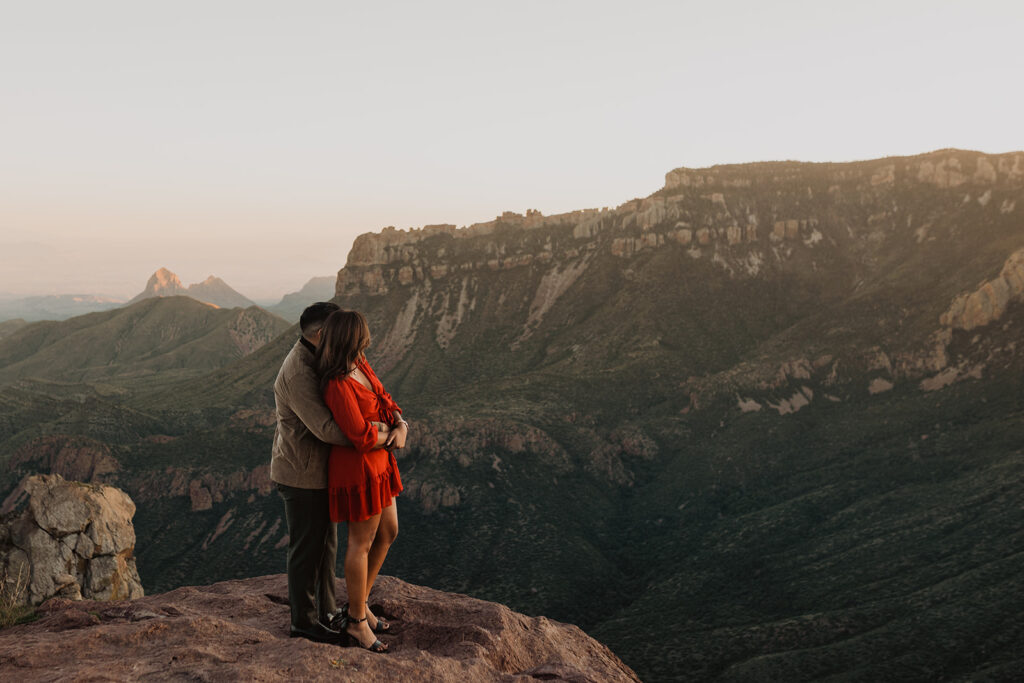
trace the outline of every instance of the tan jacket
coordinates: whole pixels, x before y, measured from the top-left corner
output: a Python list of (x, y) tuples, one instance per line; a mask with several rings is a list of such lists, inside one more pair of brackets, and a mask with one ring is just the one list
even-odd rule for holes
[(297, 488), (310, 489), (327, 489), (327, 463), (332, 444), (351, 445), (338, 426), (323, 400), (313, 365), (314, 357), (301, 338), (292, 348), (282, 364), (274, 384), (277, 424), (273, 445), (270, 477), (272, 481)]

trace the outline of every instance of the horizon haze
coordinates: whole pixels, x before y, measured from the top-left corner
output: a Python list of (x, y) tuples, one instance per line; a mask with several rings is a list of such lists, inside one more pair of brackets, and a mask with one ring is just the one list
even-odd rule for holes
[(1001, 153), (1024, 149), (1024, 135), (1015, 117), (1021, 101), (1013, 85), (1024, 64), (1015, 31), (1024, 19), (1024, 7), (994, 2), (867, 2), (849, 6), (738, 2), (716, 4), (644, 2), (617, 9), (580, 2), (518, 3), (513, 10), (452, 1), (422, 6), (385, 2), (355, 9), (332, 3), (181, 3), (165, 7), (110, 0), (86, 5), (68, 2), (9, 7), (0, 31), (0, 56), (18, 67), (2, 73), (4, 149), (0, 169), (0, 295), (101, 294), (129, 299), (156, 269), (166, 265), (190, 283), (215, 274), (255, 301), (274, 301), (317, 275), (338, 272), (356, 235), (390, 226), (401, 229), (445, 222), (462, 226), (533, 208), (547, 215), (588, 207), (612, 206), (655, 191), (672, 168), (783, 159), (836, 162), (918, 154), (949, 147)]

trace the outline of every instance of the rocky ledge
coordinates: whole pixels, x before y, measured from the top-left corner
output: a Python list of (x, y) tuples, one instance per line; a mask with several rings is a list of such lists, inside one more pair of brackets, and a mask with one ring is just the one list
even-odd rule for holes
[[(392, 577), (380, 577), (371, 597), (371, 607), (391, 621), (394, 634), (384, 637), (392, 651), (383, 655), (346, 647), (289, 638), (286, 576), (273, 575), (198, 587), (184, 587), (165, 593), (119, 602), (73, 601), (55, 597), (40, 606), (38, 620), (0, 631), (0, 670), (17, 681), (174, 679), (271, 681), (340, 678), (353, 681), (508, 681), (533, 679), (561, 681), (638, 681), (638, 677), (607, 648), (575, 626), (515, 613), (502, 605), (413, 585)], [(344, 600), (344, 581), (338, 581), (338, 601)]]

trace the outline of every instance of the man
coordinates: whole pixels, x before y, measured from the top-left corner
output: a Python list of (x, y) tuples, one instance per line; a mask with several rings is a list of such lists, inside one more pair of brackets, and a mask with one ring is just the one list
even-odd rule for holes
[(301, 336), (283, 362), (274, 384), (277, 424), (272, 452), (271, 475), (284, 502), (289, 536), (287, 563), (288, 591), (291, 610), (291, 636), (322, 642), (340, 643), (342, 634), (329, 626), (337, 608), (335, 598), (335, 575), (337, 544), (337, 524), (330, 521), (327, 485), (327, 464), (332, 444), (351, 445), (335, 422), (330, 411), (323, 402), (314, 366), (314, 357), (325, 319), (339, 307), (333, 303), (317, 302), (306, 308), (300, 318)]

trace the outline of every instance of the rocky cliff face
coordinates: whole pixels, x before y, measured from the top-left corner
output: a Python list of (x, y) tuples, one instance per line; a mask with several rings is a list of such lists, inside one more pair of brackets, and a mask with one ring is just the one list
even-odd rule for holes
[[(822, 372), (842, 383), (846, 369), (868, 365), (880, 349), (892, 359), (889, 381), (905, 378), (915, 382), (944, 369), (949, 329), (970, 330), (998, 320), (1008, 305), (1021, 299), (1020, 205), (1024, 188), (1024, 154), (987, 155), (951, 149), (920, 156), (841, 164), (765, 163), (670, 171), (660, 192), (619, 206), (551, 216), (504, 214), (493, 221), (459, 229), (447, 225), (404, 231), (390, 229), (359, 237), (338, 277), (335, 294), (348, 306), (383, 312), (373, 319), (377, 361), (387, 371), (409, 355), (431, 355), (434, 348), (454, 359), (486, 337), (508, 359), (578, 368), (609, 363), (622, 354), (623, 344), (610, 343), (608, 335), (619, 335), (635, 354), (657, 356), (682, 343), (695, 361), (680, 369), (688, 374), (730, 368), (729, 383), (715, 373), (714, 383), (734, 391), (737, 381), (751, 388), (767, 386), (759, 375), (778, 368), (734, 365), (748, 350), (798, 321), (833, 317), (876, 318), (876, 325), (830, 345), (816, 357), (833, 356)], [(700, 334), (648, 319), (656, 312), (704, 331)], [(722, 320), (730, 315), (747, 317), (747, 323), (729, 324)], [(561, 328), (573, 326), (575, 339), (562, 339)], [(799, 348), (791, 362), (811, 362)], [(471, 372), (486, 372), (485, 363), (473, 363)], [(751, 315), (746, 309), (754, 295), (759, 303)], [(993, 273), (978, 285), (977, 273)]]
[(134, 559), (135, 536), (132, 520), (136, 506), (125, 493), (113, 487), (66, 481), (58, 475), (35, 475), (27, 478), (3, 503), (4, 516), (0, 526), (0, 574), (4, 581), (3, 591), (13, 602), (37, 605), (54, 596), (76, 599), (115, 600), (142, 597), (143, 591)]
[(949, 309), (941, 316), (940, 321), (944, 326), (967, 331), (987, 325), (1000, 319), (1006, 311), (1009, 304), (1021, 301), (1024, 291), (1024, 250), (1017, 250), (1007, 259), (998, 276), (981, 284), (974, 292), (959, 295), (952, 302)]
[[(541, 617), (528, 617), (496, 604), (409, 584), (391, 577), (380, 576), (371, 599), (373, 610), (392, 621), (394, 633), (386, 637), (391, 651), (385, 656), (347, 647), (288, 638), (287, 577), (278, 575), (185, 588), (144, 598), (111, 603), (52, 600), (41, 607), (39, 621), (0, 631), (0, 667), (26, 681), (97, 677), (107, 680), (137, 680), (141, 678), (264, 681), (344, 678), (353, 681), (507, 681), (536, 679), (577, 683), (640, 680), (608, 649), (577, 628)], [(344, 601), (344, 587), (339, 581), (338, 599)]]
[[(732, 278), (755, 278), (783, 264), (824, 266), (836, 248), (854, 252), (862, 266), (871, 266), (910, 236), (916, 244), (957, 241), (962, 227), (949, 220), (950, 206), (962, 205), (972, 218), (1014, 216), (1024, 180), (1024, 153), (993, 155), (946, 150), (922, 156), (840, 164), (767, 163), (675, 170), (667, 173), (664, 189), (644, 199), (629, 201), (615, 208), (591, 209), (548, 217), (529, 210), (526, 216), (507, 212), (493, 221), (459, 229), (446, 225), (363, 234), (355, 241), (345, 268), (338, 275), (336, 294), (342, 298), (362, 294), (379, 295), (418, 283), (442, 284), (451, 278), (461, 282), (472, 273), (538, 267), (550, 275), (566, 268), (588, 252), (605, 252), (624, 259), (645, 251), (683, 247), (694, 261), (709, 260)], [(948, 201), (938, 205), (931, 201), (943, 195)], [(455, 310), (457, 301), (449, 301), (449, 310)]]

